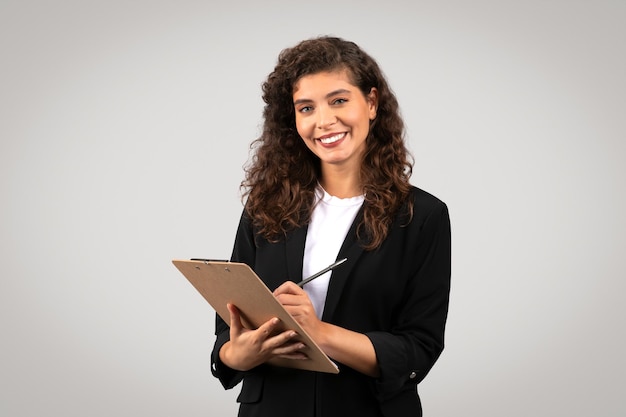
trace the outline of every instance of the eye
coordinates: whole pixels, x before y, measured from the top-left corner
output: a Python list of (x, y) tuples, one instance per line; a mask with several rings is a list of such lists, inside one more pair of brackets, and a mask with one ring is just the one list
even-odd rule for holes
[(297, 111), (301, 113), (306, 113), (312, 111), (313, 107), (311, 106), (303, 106), (297, 109)]
[(348, 101), (347, 99), (342, 98), (338, 98), (332, 101), (333, 104), (342, 104)]

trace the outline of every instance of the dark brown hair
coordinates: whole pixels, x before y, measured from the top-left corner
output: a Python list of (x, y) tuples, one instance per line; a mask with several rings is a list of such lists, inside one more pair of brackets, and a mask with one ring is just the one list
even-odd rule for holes
[[(313, 208), (315, 191), (320, 173), (320, 161), (306, 146), (296, 130), (293, 96), (294, 87), (301, 77), (322, 72), (346, 71), (352, 82), (366, 97), (373, 87), (378, 90), (378, 106), (375, 120), (371, 122), (366, 144), (367, 148), (362, 163), (360, 177), (365, 198), (362, 219), (357, 230), (366, 250), (376, 249), (386, 238), (390, 224), (409, 194), (413, 160), (404, 143), (404, 126), (397, 101), (376, 61), (354, 43), (339, 38), (326, 36), (306, 40), (281, 52), (274, 70), (263, 84), (264, 122), (261, 136), (251, 144), (253, 157), (245, 169), (245, 178), (241, 185), (243, 198), (247, 197), (246, 212), (261, 235), (271, 241), (277, 241), (290, 230), (303, 226), (308, 222)], [(409, 202), (407, 215), (412, 216), (412, 207)]]

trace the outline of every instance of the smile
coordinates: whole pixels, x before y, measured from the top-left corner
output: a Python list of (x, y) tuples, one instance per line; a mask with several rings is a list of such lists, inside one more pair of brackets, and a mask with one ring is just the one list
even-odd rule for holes
[(344, 138), (346, 134), (345, 132), (326, 137), (319, 138), (318, 140), (322, 142), (324, 144), (330, 144), (338, 141)]

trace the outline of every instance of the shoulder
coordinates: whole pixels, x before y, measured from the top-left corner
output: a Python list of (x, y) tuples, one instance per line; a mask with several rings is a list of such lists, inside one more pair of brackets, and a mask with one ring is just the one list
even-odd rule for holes
[(409, 197), (415, 204), (419, 204), (426, 207), (443, 207), (447, 205), (444, 202), (436, 196), (425, 190), (412, 185), (410, 192)]
[(447, 215), (448, 211), (447, 204), (439, 198), (429, 192), (415, 186), (411, 186), (411, 188), (407, 202), (413, 205), (413, 217), (428, 217), (434, 214), (441, 213)]
[(415, 186), (412, 186), (403, 208), (396, 219), (394, 227), (396, 230), (400, 230), (413, 236), (419, 236), (424, 239), (429, 235), (441, 233), (449, 233), (450, 225), (450, 217), (446, 203), (436, 196), (429, 192)]

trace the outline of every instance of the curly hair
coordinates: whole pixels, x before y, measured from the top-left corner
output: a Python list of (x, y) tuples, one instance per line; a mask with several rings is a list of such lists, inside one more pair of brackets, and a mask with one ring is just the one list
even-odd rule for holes
[(366, 96), (375, 87), (378, 91), (377, 117), (371, 122), (360, 174), (360, 178), (364, 195), (363, 215), (356, 231), (366, 250), (376, 249), (385, 239), (392, 221), (404, 203), (410, 219), (413, 208), (407, 200), (411, 187), (409, 181), (413, 166), (413, 159), (406, 147), (404, 139), (405, 131), (397, 100), (376, 61), (354, 43), (335, 37), (323, 36), (302, 41), (292, 48), (284, 49), (279, 55), (277, 64), (262, 86), (264, 105), (262, 134), (250, 146), (253, 155), (245, 168), (245, 179), (241, 182), (242, 198), (246, 198), (245, 211), (262, 236), (271, 241), (277, 241), (289, 231), (308, 223), (315, 203), (315, 191), (321, 171), (319, 159), (306, 146), (297, 131), (293, 101), (294, 86), (303, 76), (325, 72), (346, 71), (352, 83)]

